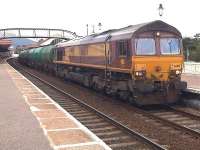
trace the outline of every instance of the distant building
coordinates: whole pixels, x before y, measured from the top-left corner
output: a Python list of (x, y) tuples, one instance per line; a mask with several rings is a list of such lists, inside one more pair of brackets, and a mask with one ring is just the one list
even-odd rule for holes
[(8, 48), (12, 45), (12, 41), (9, 39), (1, 39), (0, 42), (0, 52), (4, 52), (8, 51)]

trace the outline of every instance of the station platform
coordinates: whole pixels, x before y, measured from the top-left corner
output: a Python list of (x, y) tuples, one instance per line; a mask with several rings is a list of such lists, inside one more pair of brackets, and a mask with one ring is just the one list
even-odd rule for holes
[(76, 119), (63, 109), (49, 97), (18, 72), (16, 70), (6, 63), (2, 63), (4, 64), (0, 64), (0, 129), (0, 149), (5, 150), (111, 150), (105, 143), (79, 122)]
[(188, 89), (193, 91), (200, 92), (200, 74), (193, 74), (185, 73), (183, 74), (182, 75), (182, 80), (187, 82)]

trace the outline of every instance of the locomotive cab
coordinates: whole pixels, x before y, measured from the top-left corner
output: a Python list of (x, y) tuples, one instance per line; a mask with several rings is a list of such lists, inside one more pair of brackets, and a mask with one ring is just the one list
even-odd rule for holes
[(167, 103), (171, 103), (176, 102), (179, 97), (180, 90), (185, 89), (186, 87), (186, 83), (180, 81), (182, 72), (184, 59), (182, 49), (182, 40), (181, 36), (172, 32), (164, 32), (157, 30), (159, 31), (147, 32), (136, 35), (133, 40), (133, 45), (132, 68), (132, 77), (137, 83), (136, 85), (140, 91), (144, 93), (153, 92), (163, 92), (166, 99)]

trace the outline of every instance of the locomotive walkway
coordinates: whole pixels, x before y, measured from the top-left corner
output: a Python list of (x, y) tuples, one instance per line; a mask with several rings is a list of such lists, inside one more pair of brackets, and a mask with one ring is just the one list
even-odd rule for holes
[(53, 101), (46, 95), (15, 70), (10, 66), (6, 63), (0, 65), (0, 129), (0, 149), (7, 150), (15, 149), (16, 150), (54, 150), (52, 149), (61, 150), (79, 150), (77, 149), (86, 150), (91, 150), (95, 149), (100, 150), (110, 150), (110, 148), (91, 132), (66, 112)]

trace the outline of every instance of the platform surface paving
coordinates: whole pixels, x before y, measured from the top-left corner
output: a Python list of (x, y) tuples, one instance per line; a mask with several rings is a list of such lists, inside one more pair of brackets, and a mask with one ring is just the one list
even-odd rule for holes
[(0, 131), (0, 149), (5, 150), (71, 150), (110, 150), (110, 148), (101, 140), (86, 128), (79, 122), (64, 110), (61, 107), (24, 77), (10, 66), (6, 64), (0, 64)]
[(32, 114), (23, 99), (22, 95), (18, 89), (16, 87), (5, 68), (6, 66), (2, 64), (0, 64), (0, 149), (5, 150), (52, 150), (49, 143), (47, 139), (44, 135), (42, 130), (39, 125), (37, 120), (36, 119)]

